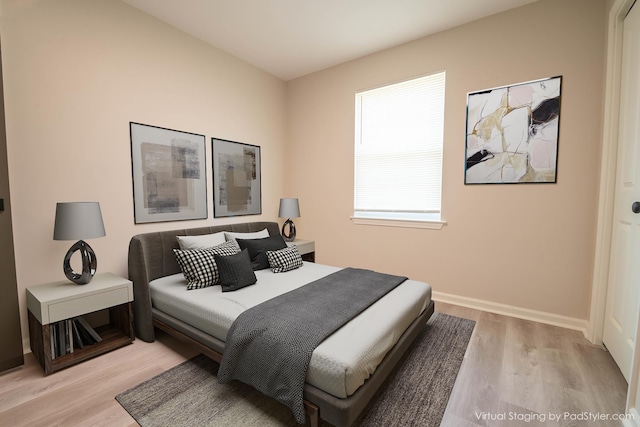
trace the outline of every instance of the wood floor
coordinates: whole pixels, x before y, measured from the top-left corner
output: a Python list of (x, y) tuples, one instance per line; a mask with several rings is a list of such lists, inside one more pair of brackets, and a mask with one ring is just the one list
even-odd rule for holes
[(599, 426), (621, 426), (623, 422), (600, 419), (596, 422), (584, 418), (601, 414), (604, 418), (624, 414), (627, 386), (625, 379), (610, 355), (603, 347), (592, 345), (580, 332), (529, 321), (449, 305), (436, 303), (438, 311), (477, 321), (476, 326), (459, 373), (441, 425), (448, 427), (481, 426)]
[[(574, 419), (592, 414), (620, 414), (624, 412), (627, 384), (609, 354), (601, 348), (590, 344), (579, 332), (440, 303), (436, 305), (436, 311), (476, 320), (476, 326), (441, 425), (448, 427), (485, 426), (622, 426), (620, 422), (606, 421), (590, 422)], [(130, 345), (46, 377), (32, 355), (26, 355), (23, 368), (0, 375), (0, 426), (138, 426), (115, 400), (114, 396), (195, 355), (195, 351), (163, 333), (155, 343), (147, 343), (137, 340)], [(549, 420), (549, 414), (560, 414), (560, 421)]]

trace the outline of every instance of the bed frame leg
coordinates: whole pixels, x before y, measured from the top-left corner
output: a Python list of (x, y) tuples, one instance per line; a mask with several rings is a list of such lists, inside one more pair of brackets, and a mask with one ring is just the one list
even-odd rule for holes
[(310, 426), (313, 427), (319, 427), (319, 407), (306, 400), (304, 400), (304, 405), (309, 416), (310, 420)]

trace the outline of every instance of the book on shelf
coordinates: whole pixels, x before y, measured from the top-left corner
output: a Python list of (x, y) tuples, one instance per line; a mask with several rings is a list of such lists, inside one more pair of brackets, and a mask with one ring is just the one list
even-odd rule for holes
[(84, 347), (84, 343), (78, 329), (77, 325), (77, 321), (76, 319), (72, 319), (71, 321), (71, 325), (73, 334), (73, 342), (75, 346), (79, 349), (81, 349)]
[(64, 324), (64, 321), (56, 322), (55, 326), (57, 330), (58, 344), (57, 357), (64, 355), (66, 352), (67, 345), (66, 344), (66, 336)]
[(78, 321), (78, 325), (82, 328), (79, 329), (83, 329), (88, 332), (89, 335), (93, 338), (94, 342), (100, 342), (103, 340), (102, 339), (98, 333), (94, 330), (84, 318), (80, 316), (75, 319)]
[(89, 345), (102, 341), (101, 337), (89, 323), (82, 317), (77, 317), (60, 321), (50, 324), (50, 337), (51, 353), (52, 359), (73, 353), (75, 349), (81, 349)]
[(86, 346), (94, 344), (96, 342), (92, 336), (89, 333), (81, 324), (78, 320), (79, 319), (74, 319), (79, 334), (84, 345)]
[(58, 343), (57, 332), (57, 328), (55, 324), (51, 324), (49, 327), (50, 334), (51, 348), (51, 355), (52, 359), (55, 359), (58, 355)]
[(69, 354), (73, 353), (74, 349), (74, 344), (72, 326), (72, 321), (73, 320), (69, 319), (65, 321), (66, 342), (67, 348), (66, 346), (67, 354)]

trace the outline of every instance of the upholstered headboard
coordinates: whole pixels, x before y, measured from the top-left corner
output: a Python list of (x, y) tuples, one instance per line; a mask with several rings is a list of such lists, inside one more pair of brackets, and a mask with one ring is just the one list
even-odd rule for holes
[(151, 342), (155, 340), (155, 335), (152, 320), (151, 301), (149, 289), (149, 282), (158, 278), (178, 273), (180, 270), (172, 250), (179, 247), (176, 236), (183, 235), (199, 235), (215, 233), (222, 231), (239, 232), (257, 232), (266, 228), (271, 236), (279, 234), (279, 227), (277, 222), (250, 222), (244, 223), (154, 232), (136, 235), (130, 240), (128, 260), (129, 279), (133, 282), (134, 290), (134, 316), (136, 335), (144, 341)]

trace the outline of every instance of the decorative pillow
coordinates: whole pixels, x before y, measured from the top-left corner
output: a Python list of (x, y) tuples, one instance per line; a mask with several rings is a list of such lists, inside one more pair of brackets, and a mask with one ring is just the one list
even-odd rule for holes
[(181, 250), (200, 249), (210, 248), (222, 244), (226, 242), (225, 233), (223, 232), (220, 232), (211, 234), (190, 236), (176, 236)]
[(262, 230), (257, 232), (250, 232), (246, 233), (238, 232), (224, 232), (227, 241), (239, 239), (251, 239), (264, 238), (269, 237), (269, 233), (266, 228)]
[(222, 244), (211, 248), (186, 250), (173, 249), (177, 261), (187, 282), (187, 290), (198, 289), (218, 284), (220, 279), (218, 269), (215, 263), (214, 255), (232, 255), (238, 253), (239, 249), (234, 242), (226, 242)]
[(236, 239), (240, 249), (248, 249), (253, 269), (258, 270), (269, 268), (269, 262), (267, 258), (266, 251), (273, 251), (288, 248), (281, 235), (276, 235), (270, 237), (258, 239)]
[(275, 273), (286, 272), (300, 267), (304, 264), (296, 245), (276, 251), (266, 251), (266, 253), (271, 270)]
[(220, 283), (222, 287), (222, 292), (234, 291), (254, 284), (258, 281), (252, 268), (248, 250), (245, 249), (234, 255), (223, 256), (216, 254), (214, 255), (215, 261), (218, 267), (220, 276)]

